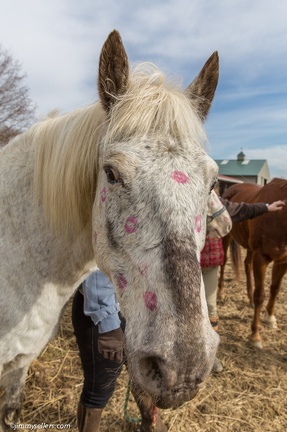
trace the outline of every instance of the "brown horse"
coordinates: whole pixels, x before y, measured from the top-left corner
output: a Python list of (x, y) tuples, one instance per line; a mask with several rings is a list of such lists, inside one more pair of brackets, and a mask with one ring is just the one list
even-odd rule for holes
[[(266, 309), (266, 313), (264, 321), (269, 327), (273, 328), (277, 327), (274, 311), (275, 301), (279, 291), (282, 280), (287, 270), (287, 206), (282, 211), (274, 213), (270, 212), (254, 219), (250, 219), (243, 222), (234, 223), (231, 232), (224, 240), (225, 251), (226, 253), (231, 239), (235, 240), (232, 258), (236, 271), (238, 271), (239, 260), (237, 259), (239, 255), (235, 253), (239, 245), (247, 249), (247, 253), (245, 261), (245, 269), (247, 281), (247, 292), (250, 303), (254, 305), (254, 315), (251, 327), (252, 332), (250, 338), (251, 344), (262, 349), (262, 343), (260, 333), (260, 314), (265, 297), (264, 286), (267, 266), (273, 261), (272, 278), (269, 300)], [(230, 187), (222, 196), (230, 201), (239, 202), (247, 202), (254, 203), (263, 202), (270, 203), (277, 200), (287, 200), (287, 180), (275, 178), (269, 183), (263, 187), (253, 184), (237, 184)], [(221, 269), (219, 284), (219, 298), (222, 297), (223, 285), (224, 264)], [(253, 269), (255, 288), (253, 292), (253, 285), (251, 275)]]

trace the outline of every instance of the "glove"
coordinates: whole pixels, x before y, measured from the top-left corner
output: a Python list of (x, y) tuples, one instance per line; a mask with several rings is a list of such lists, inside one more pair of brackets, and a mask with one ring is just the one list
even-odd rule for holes
[(124, 334), (121, 328), (120, 328), (104, 333), (100, 333), (98, 339), (98, 350), (101, 355), (106, 359), (120, 363), (123, 361), (124, 347), (124, 341), (125, 339)]

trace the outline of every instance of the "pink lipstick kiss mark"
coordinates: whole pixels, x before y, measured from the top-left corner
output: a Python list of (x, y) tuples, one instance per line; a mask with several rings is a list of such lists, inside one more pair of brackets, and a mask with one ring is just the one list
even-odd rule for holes
[(144, 293), (144, 301), (146, 306), (149, 310), (154, 311), (157, 307), (157, 297), (155, 293), (151, 291), (148, 291)]
[(122, 273), (119, 273), (116, 278), (117, 284), (120, 290), (122, 291), (126, 288), (127, 284), (127, 281), (125, 277)]
[(195, 218), (195, 230), (198, 234), (199, 232), (200, 234), (202, 227), (201, 215), (197, 215)]
[(147, 278), (148, 268), (147, 264), (143, 264), (139, 266), (139, 270), (141, 274), (144, 278)]
[(184, 184), (189, 182), (189, 177), (184, 173), (180, 171), (175, 171), (173, 172), (172, 172), (171, 176), (173, 179), (174, 180), (179, 183)]
[(101, 192), (100, 194), (101, 196), (101, 201), (104, 203), (106, 200), (107, 195), (106, 190), (106, 188), (104, 187)]
[(129, 217), (128, 217), (125, 223), (125, 229), (128, 234), (131, 234), (135, 232), (138, 228), (138, 219), (136, 217), (132, 216), (131, 216)]

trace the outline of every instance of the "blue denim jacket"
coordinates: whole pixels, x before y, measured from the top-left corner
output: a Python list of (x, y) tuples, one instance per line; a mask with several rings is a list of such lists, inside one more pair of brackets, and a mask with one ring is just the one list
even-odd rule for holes
[(99, 269), (88, 276), (87, 278), (83, 283), (84, 307), (84, 314), (91, 317), (95, 325), (98, 325), (99, 333), (105, 333), (109, 331), (114, 330), (120, 327), (120, 320), (118, 314), (119, 310), (119, 304), (117, 301), (114, 287), (109, 278), (103, 273)]

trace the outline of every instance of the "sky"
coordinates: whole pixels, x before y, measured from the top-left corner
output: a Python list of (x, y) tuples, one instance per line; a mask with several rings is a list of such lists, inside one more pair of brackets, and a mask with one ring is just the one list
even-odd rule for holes
[(183, 87), (189, 85), (212, 53), (218, 50), (220, 61), (220, 78), (213, 105), (205, 125), (209, 142), (208, 153), (215, 159), (236, 159), (238, 152), (243, 151), (248, 159), (267, 159), (271, 177), (287, 177), (287, 1), (280, 0), (179, 0), (0, 0), (0, 43), (21, 65), (21, 71), (27, 74), (25, 83), (29, 89), (29, 95), (37, 107), (37, 116), (42, 117), (55, 108), (64, 113), (97, 101), (97, 73), (100, 50), (109, 33), (116, 28), (120, 33), (131, 65), (144, 61), (153, 62), (169, 75), (179, 78)]

